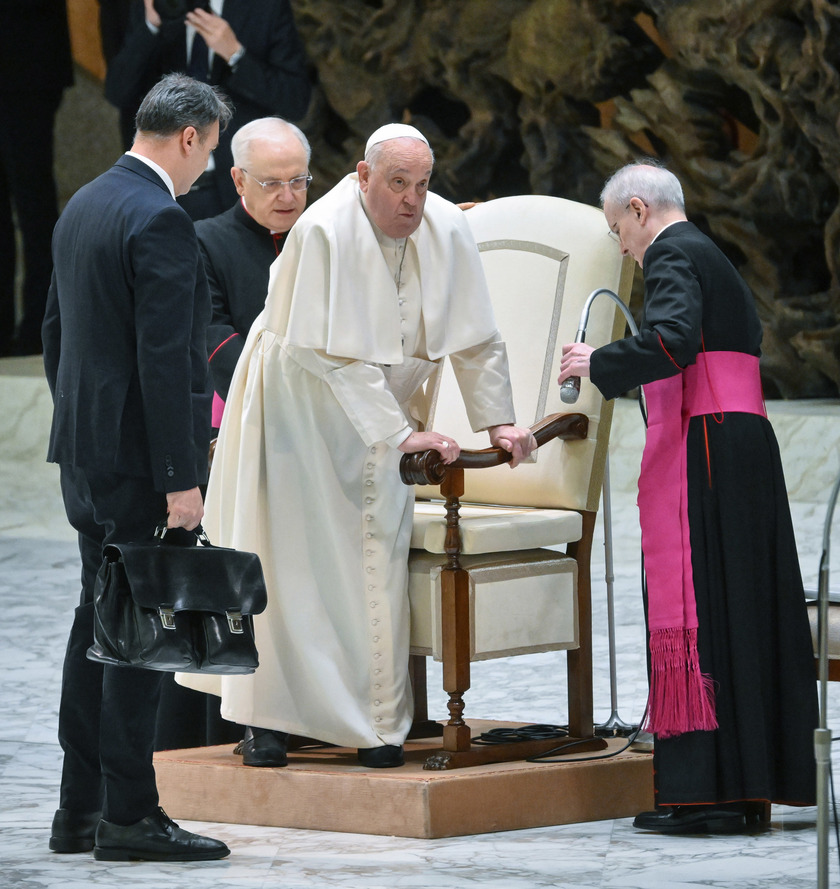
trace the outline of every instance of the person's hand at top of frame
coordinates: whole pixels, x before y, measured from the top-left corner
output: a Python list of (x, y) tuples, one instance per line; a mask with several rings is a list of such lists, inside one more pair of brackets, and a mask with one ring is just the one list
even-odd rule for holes
[(460, 445), (453, 439), (433, 431), (423, 432), (413, 431), (397, 448), (404, 453), (416, 453), (432, 449), (437, 450), (445, 464), (453, 463), (460, 454)]
[(511, 453), (511, 460), (509, 466), (513, 468), (530, 455), (537, 446), (536, 440), (529, 429), (511, 425), (497, 425), (487, 429), (492, 445), (503, 449)]
[(192, 26), (203, 38), (209, 49), (227, 61), (242, 47), (235, 33), (227, 21), (214, 13), (198, 8), (187, 13), (186, 18), (187, 24)]

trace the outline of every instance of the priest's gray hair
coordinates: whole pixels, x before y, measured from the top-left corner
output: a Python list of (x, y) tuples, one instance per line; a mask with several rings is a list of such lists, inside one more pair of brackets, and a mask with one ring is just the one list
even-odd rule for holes
[(608, 202), (618, 207), (626, 207), (633, 197), (638, 197), (648, 205), (660, 209), (672, 209), (685, 210), (684, 194), (679, 180), (657, 160), (645, 158), (622, 167), (609, 178), (601, 193), (600, 199), (602, 207)]
[[(389, 153), (391, 149), (387, 147), (398, 139), (390, 139), (372, 145), (366, 152), (364, 159), (371, 169), (375, 169), (385, 153)], [(422, 139), (418, 139), (412, 136), (400, 136), (399, 139), (411, 139), (427, 148), (431, 157), (431, 165), (434, 166), (434, 153), (430, 145)]]
[(297, 138), (306, 153), (307, 167), (311, 158), (311, 146), (306, 136), (296, 125), (279, 117), (272, 116), (253, 120), (241, 127), (233, 136), (231, 142), (231, 147), (233, 158), (233, 165), (240, 168), (250, 166), (250, 156), (252, 143), (257, 140), (273, 141), (278, 142), (290, 136)]

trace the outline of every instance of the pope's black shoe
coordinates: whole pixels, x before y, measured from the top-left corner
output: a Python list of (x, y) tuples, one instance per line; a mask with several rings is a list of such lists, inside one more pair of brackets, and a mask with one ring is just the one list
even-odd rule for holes
[(746, 822), (744, 811), (733, 808), (719, 807), (712, 805), (681, 806), (665, 807), (652, 811), (640, 813), (634, 820), (633, 824), (637, 829), (668, 834), (710, 833), (737, 833), (745, 830)]
[(150, 861), (192, 861), (221, 859), (230, 854), (229, 848), (221, 841), (191, 833), (181, 828), (166, 815), (162, 808), (158, 808), (154, 813), (131, 825), (123, 826), (101, 820), (96, 830), (96, 843), (94, 847), (94, 858), (98, 860), (115, 861), (145, 860)]
[(392, 768), (404, 765), (403, 748), (401, 745), (385, 745), (383, 746), (368, 748), (358, 748), (357, 754), (360, 764), (368, 768)]
[(239, 746), (244, 765), (255, 767), (282, 767), (287, 765), (287, 746), (289, 735), (281, 732), (247, 726), (243, 740)]
[(101, 818), (101, 812), (87, 813), (79, 813), (60, 807), (55, 813), (52, 823), (49, 845), (50, 850), (60, 853), (74, 853), (87, 852), (94, 848), (96, 828)]

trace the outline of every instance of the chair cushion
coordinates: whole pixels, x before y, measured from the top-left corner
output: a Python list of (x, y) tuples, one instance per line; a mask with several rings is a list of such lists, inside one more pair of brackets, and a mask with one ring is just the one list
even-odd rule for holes
[[(461, 504), (460, 513), (461, 551), (464, 555), (533, 549), (565, 544), (579, 540), (582, 534), (582, 515), (574, 510), (519, 508)], [(410, 548), (435, 553), (444, 553), (446, 526), (445, 504), (441, 501), (416, 501)]]

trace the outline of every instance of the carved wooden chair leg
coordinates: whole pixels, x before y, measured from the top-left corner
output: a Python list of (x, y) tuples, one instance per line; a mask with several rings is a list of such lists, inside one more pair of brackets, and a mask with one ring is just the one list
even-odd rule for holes
[(584, 738), (594, 736), (592, 664), (591, 561), (592, 542), (597, 513), (584, 510), (581, 540), (567, 546), (567, 554), (576, 559), (578, 567), (578, 608), (579, 648), (567, 652), (567, 680), (569, 704), (569, 731), (571, 736)]
[(444, 547), (448, 560), (441, 574), (442, 651), (443, 673), (443, 688), (449, 694), (448, 708), (450, 718), (443, 731), (443, 749), (450, 752), (464, 751), (470, 748), (471, 732), (463, 717), (464, 705), (463, 696), (470, 686), (470, 646), (469, 575), (460, 564), (459, 499), (464, 490), (464, 469), (448, 470), (440, 489), (446, 500), (447, 527)]

